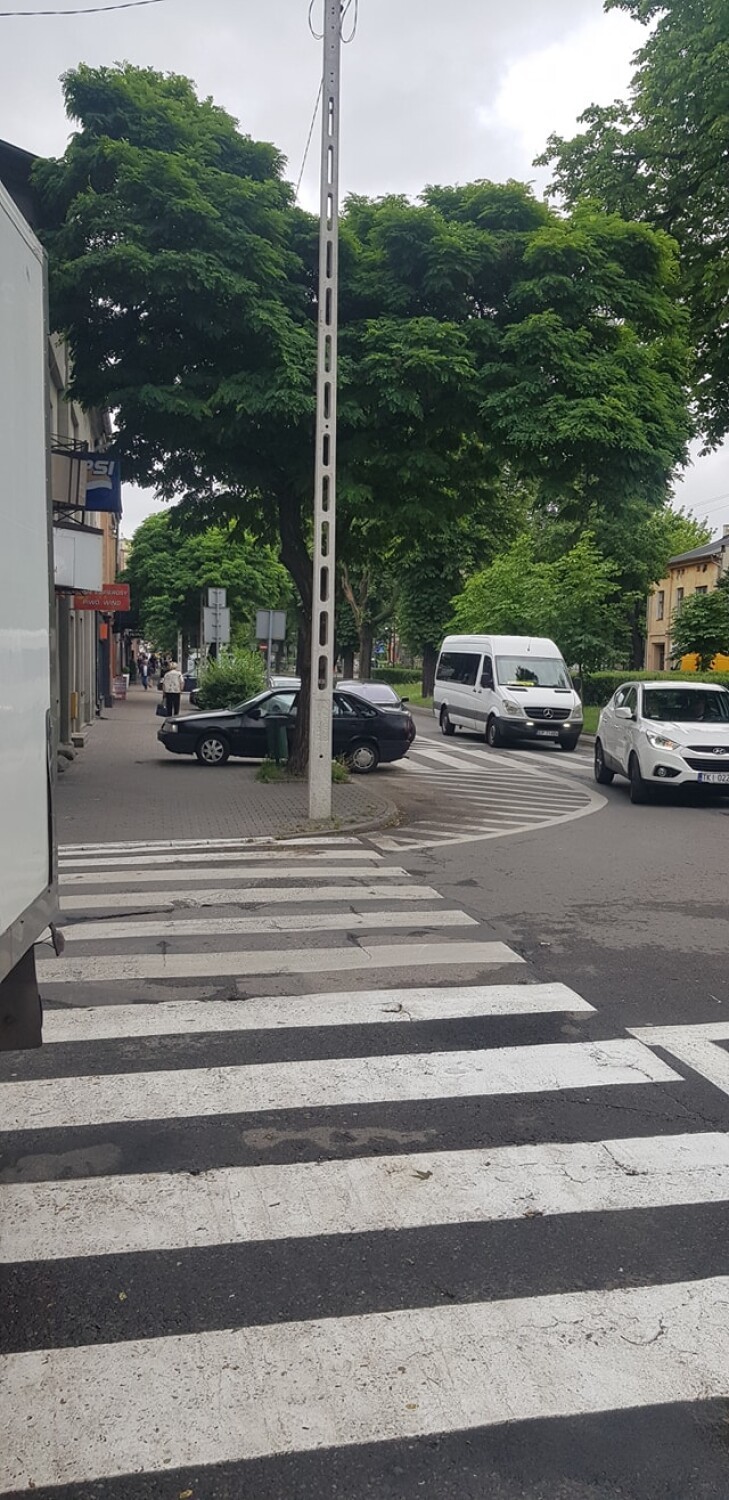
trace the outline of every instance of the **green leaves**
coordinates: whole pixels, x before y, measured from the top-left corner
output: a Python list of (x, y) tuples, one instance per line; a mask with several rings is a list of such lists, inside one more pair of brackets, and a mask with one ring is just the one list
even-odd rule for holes
[(729, 591), (724, 587), (718, 587), (705, 595), (695, 593), (687, 597), (674, 612), (672, 622), (672, 656), (677, 659), (687, 655), (696, 655), (698, 659), (698, 670), (708, 671), (716, 654), (729, 654)]

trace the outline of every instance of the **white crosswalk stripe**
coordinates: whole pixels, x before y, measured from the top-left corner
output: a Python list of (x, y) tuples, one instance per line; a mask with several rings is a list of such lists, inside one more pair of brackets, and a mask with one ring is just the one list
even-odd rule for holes
[[(423, 737), (416, 739), (406, 759), (392, 767), (390, 775), (404, 777), (412, 789), (437, 792), (437, 811), (433, 817), (432, 804), (423, 804), (423, 816), (412, 815), (403, 831), (373, 835), (370, 842), (383, 853), (497, 838), (554, 826), (601, 810), (606, 800), (581, 778), (559, 774), (540, 757), (520, 752), (496, 753), (483, 746), (450, 741), (441, 746)], [(563, 761), (572, 761), (574, 755), (565, 755)]]
[[(418, 1445), (505, 1427), (527, 1436), (518, 1424), (632, 1413), (645, 1422), (663, 1404), (729, 1398), (729, 1282), (721, 1263), (723, 1233), (707, 1235), (701, 1265), (693, 1267), (686, 1215), (729, 1215), (729, 1134), (692, 1122), (684, 1104), (699, 1051), (720, 1050), (729, 1028), (646, 1028), (614, 1035), (588, 1000), (562, 983), (532, 983), (520, 956), (462, 910), (352, 839), (323, 848), (310, 881), (311, 848), (294, 849), (262, 879), (237, 848), (146, 845), (116, 853), (105, 846), (64, 851), (70, 955), (39, 962), (47, 1008), (42, 1051), (0, 1059), (0, 1258), (7, 1288), (0, 1376), (5, 1423), (0, 1493), (42, 1492), (43, 1500), (145, 1500), (153, 1494), (270, 1497), (304, 1492), (295, 1476), (308, 1454), (361, 1454), (342, 1492), (353, 1500), (381, 1492), (369, 1469), (381, 1447), (398, 1466), (398, 1496), (420, 1493), (409, 1469)], [(487, 1495), (493, 1476), (469, 1446), (470, 1488)], [(290, 1457), (297, 1469), (261, 1471)], [(224, 1465), (230, 1489), (216, 1489)]]

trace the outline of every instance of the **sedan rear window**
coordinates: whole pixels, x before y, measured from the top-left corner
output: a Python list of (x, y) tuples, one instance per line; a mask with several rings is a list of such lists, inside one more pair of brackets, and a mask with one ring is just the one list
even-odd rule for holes
[(651, 720), (689, 723), (706, 721), (711, 722), (729, 722), (729, 692), (711, 690), (703, 692), (699, 689), (691, 687), (683, 688), (648, 689), (643, 692), (643, 716)]

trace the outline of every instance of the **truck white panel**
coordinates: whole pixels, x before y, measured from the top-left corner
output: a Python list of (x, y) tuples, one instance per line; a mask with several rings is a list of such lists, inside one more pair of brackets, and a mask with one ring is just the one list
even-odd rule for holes
[[(0, 935), (5, 934), (46, 892), (51, 878), (50, 861), (47, 727), (50, 699), (49, 541), (46, 462), (46, 345), (44, 263), (41, 247), (4, 189), (0, 186), (0, 851)], [(0, 954), (0, 980), (7, 969), (6, 953)]]

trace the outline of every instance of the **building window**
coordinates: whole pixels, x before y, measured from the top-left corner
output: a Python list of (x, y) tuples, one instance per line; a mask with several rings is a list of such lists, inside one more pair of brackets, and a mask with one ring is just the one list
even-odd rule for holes
[(661, 672), (665, 670), (665, 645), (662, 643), (656, 643), (654, 646), (654, 670)]
[(695, 591), (698, 594), (703, 595), (707, 594), (708, 590), (707, 586), (706, 585), (702, 586), (698, 586)]
[(676, 608), (679, 608), (683, 601), (685, 592), (683, 587), (678, 587), (676, 591)]
[(658, 590), (656, 596), (656, 619), (660, 621), (664, 618), (665, 600), (665, 590)]

